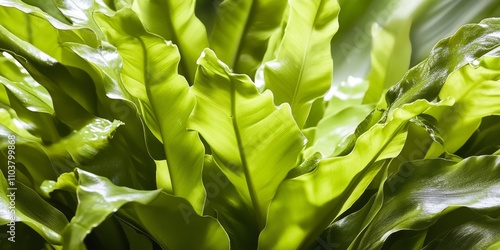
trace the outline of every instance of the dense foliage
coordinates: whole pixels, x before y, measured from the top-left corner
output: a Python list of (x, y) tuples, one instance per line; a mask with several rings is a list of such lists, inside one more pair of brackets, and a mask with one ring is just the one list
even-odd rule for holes
[(500, 17), (500, 3), (494, 0), (471, 1), (413, 0), (226, 0), (222, 1), (184, 0), (0, 0), (0, 210), (0, 249), (420, 249), (500, 249)]

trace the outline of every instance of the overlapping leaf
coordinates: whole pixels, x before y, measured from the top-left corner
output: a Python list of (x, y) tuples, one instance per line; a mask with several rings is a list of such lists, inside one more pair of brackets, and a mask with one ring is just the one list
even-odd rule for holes
[(231, 249), (257, 248), (258, 237), (260, 231), (258, 223), (252, 210), (245, 204), (243, 199), (235, 187), (216, 164), (212, 156), (205, 157), (205, 163), (203, 171), (203, 177), (204, 185), (207, 191), (207, 210), (213, 209), (216, 213), (217, 220), (222, 224), (230, 239)]
[(479, 62), (480, 58), (484, 56), (499, 56), (499, 51), (497, 48), (500, 43), (498, 31), (498, 27), (500, 23), (497, 18), (484, 19), (480, 24), (475, 24), (465, 25), (452, 36), (442, 40), (434, 47), (428, 58), (408, 71), (400, 82), (389, 89), (383, 98), (379, 102), (373, 113), (364, 120), (356, 130), (356, 137), (363, 133), (373, 125), (380, 121), (383, 121), (387, 115), (403, 105), (421, 99), (425, 99), (429, 101), (439, 100), (439, 94), (449, 75), (453, 72), (476, 60)]
[[(2, 171), (0, 178), (0, 224), (4, 225), (8, 225), (10, 231), (11, 222), (26, 224), (43, 237), (49, 243), (54, 246), (58, 246), (62, 245), (62, 234), (64, 227), (69, 223), (63, 213), (62, 213), (40, 197), (36, 192), (23, 184), (14, 180), (7, 181)], [(21, 236), (16, 234), (16, 225), (14, 225), (13, 235), (7, 237), (13, 237), (14, 241), (19, 241)]]
[[(434, 106), (425, 101), (421, 100), (396, 110), (387, 123), (375, 125), (365, 133), (359, 137), (353, 150), (348, 156), (336, 157), (322, 160), (317, 168), (312, 172), (283, 182), (271, 204), (267, 224), (259, 239), (259, 247), (266, 248), (293, 248), (308, 247), (314, 238), (318, 237), (324, 228), (338, 216), (345, 211), (358, 199), (375, 176), (380, 171), (381, 165), (376, 163), (376, 161), (393, 158), (398, 155), (404, 144), (404, 140), (395, 140), (401, 133), (405, 133), (407, 123), (412, 118), (427, 111)], [(438, 105), (450, 105), (450, 103), (441, 103)], [(387, 147), (391, 149), (384, 153)], [(291, 207), (295, 209), (286, 209)]]
[(496, 18), (482, 20), (479, 24), (473, 24), (465, 25), (461, 28), (452, 36), (446, 39), (441, 40), (434, 48), (428, 58), (415, 67), (408, 71), (404, 78), (396, 85), (389, 90), (386, 95), (386, 100), (391, 109), (397, 108), (403, 104), (408, 103), (420, 99), (434, 100), (438, 95), (448, 76), (454, 71), (484, 56), (499, 56), (500, 54), (498, 47), (500, 43), (500, 20)]
[[(151, 104), (146, 91), (145, 83), (149, 81), (151, 74), (148, 70), (148, 64), (149, 57), (146, 45), (143, 40), (144, 37), (147, 33), (136, 14), (130, 9), (127, 8), (120, 11), (115, 15), (110, 17), (102, 13), (96, 13), (95, 17), (98, 24), (105, 34), (108, 42), (117, 48), (119, 54), (122, 59), (122, 68), (120, 71), (120, 76), (125, 88), (133, 98), (138, 98), (136, 102), (139, 107), (148, 127), (150, 127), (157, 137), (161, 137), (158, 132), (159, 128), (153, 112)], [(140, 58), (143, 60), (136, 60)]]
[[(500, 80), (500, 57), (494, 57), (484, 56), (452, 73), (443, 86), (439, 94), (440, 99), (452, 97), (455, 98), (456, 102), (453, 107), (433, 115), (438, 118), (437, 126), (441, 129), (441, 135), (445, 141), (445, 149), (449, 152), (453, 153), (460, 148), (479, 126), (483, 117), (487, 116), (500, 114), (500, 85), (498, 80)], [(433, 145), (428, 155), (439, 155), (440, 151), (435, 148), (439, 145)]]
[[(378, 249), (391, 234), (401, 230), (420, 230), (429, 227), (440, 216), (462, 206), (478, 209), (485, 209), (498, 208), (499, 186), (498, 182), (500, 161), (498, 156), (481, 156), (468, 158), (458, 163), (442, 159), (437, 159), (418, 161), (407, 163), (401, 167), (399, 175), (407, 178), (391, 178), (385, 184), (380, 194), (383, 198), (383, 203), (379, 211), (370, 212), (376, 214), (373, 220), (368, 226), (362, 236), (354, 243), (353, 248), (364, 246)], [(488, 171), (489, 175), (484, 175), (482, 171)], [(478, 167), (483, 170), (478, 172)], [(471, 181), (475, 185), (470, 185)], [(408, 175), (408, 171), (412, 172)]]
[[(403, 12), (392, 19), (383, 27), (376, 23), (371, 28), (372, 43), (371, 62), (371, 68), (365, 79), (368, 81), (369, 87), (362, 102), (366, 103), (377, 103), (384, 91), (398, 82), (404, 75), (409, 68), (410, 64), (411, 51), (410, 34), (410, 30), (412, 23), (412, 14)], [(416, 12), (410, 8), (411, 12)]]
[(33, 79), (45, 88), (51, 96), (56, 115), (62, 122), (75, 129), (79, 129), (92, 118), (91, 113), (95, 112), (96, 106), (94, 102), (95, 94), (91, 91), (95, 88), (90, 82), (86, 81), (85, 75), (80, 75), (78, 79), (72, 74), (77, 71), (64, 66), (48, 55), (32, 45), (15, 36), (1, 25), (0, 27), (0, 43), (2, 50), (8, 52), (26, 69)]
[(442, 37), (451, 36), (462, 26), (469, 23), (477, 23), (486, 18), (493, 17), (498, 17), (500, 14), (500, 7), (497, 1), (493, 0), (489, 0), (473, 3), (466, 0), (462, 0), (450, 2), (446, 2), (437, 0), (428, 1), (424, 9), (414, 21), (414, 23), (411, 34), (412, 48), (412, 65), (416, 65), (427, 57), (429, 52)]
[[(98, 38), (92, 30), (85, 28), (74, 27), (65, 23), (61, 22), (50, 15), (33, 6), (26, 4), (19, 0), (3, 0), (0, 4), (0, 14), (3, 18), (0, 21), (0, 25), (14, 34), (14, 35), (27, 42), (59, 61), (71, 61), (72, 57), (64, 57), (60, 43), (65, 42), (74, 42), (87, 44), (93, 47), (98, 46), (99, 42)], [(23, 28), (19, 28), (18, 20), (24, 20), (25, 24)], [(42, 37), (45, 39), (36, 39)]]
[(479, 220), (471, 221), (462, 225), (452, 230), (447, 236), (443, 238), (441, 243), (437, 247), (437, 249), (455, 249), (459, 248), (496, 249), (500, 247), (500, 240), (497, 238), (500, 233), (500, 227), (498, 227), (499, 219), (495, 219), (485, 216)]
[(263, 58), (266, 51), (268, 41), (275, 30), (279, 28), (283, 14), (287, 6), (287, 0), (253, 0), (249, 1), (235, 0), (227, 0), (220, 3), (217, 7), (217, 17), (210, 39), (210, 48), (214, 50), (220, 59), (236, 72), (249, 75), (253, 77)]
[(339, 7), (336, 0), (298, 1), (289, 1), (290, 8), (287, 23), (274, 60), (266, 62), (263, 69), (265, 87), (272, 90), (277, 104), (286, 102), (290, 104), (295, 119), (300, 127), (304, 126), (312, 104), (314, 100), (323, 96), (329, 88), (332, 80), (333, 62), (329, 52), (330, 48), (329, 42), (338, 28), (338, 20)]
[[(120, 54), (124, 61), (124, 66), (121, 72), (122, 79), (129, 84), (129, 91), (133, 91), (145, 104), (149, 111), (143, 114), (146, 120), (154, 121), (158, 127), (156, 132), (163, 142), (169, 174), (172, 181), (172, 188), (173, 194), (186, 198), (192, 203), (198, 213), (202, 214), (205, 194), (201, 179), (204, 150), (197, 133), (186, 131), (186, 122), (194, 106), (194, 97), (188, 92), (189, 86), (185, 78), (175, 73), (179, 62), (179, 53), (176, 46), (166, 42), (161, 38), (148, 33), (142, 26), (136, 15), (129, 9), (123, 9), (111, 18), (103, 15), (98, 15), (99, 23), (112, 43), (117, 47)], [(141, 60), (136, 60), (137, 52), (142, 54)], [(134, 42), (123, 42), (132, 40)]]
[[(116, 130), (122, 123), (118, 121), (111, 122), (101, 118), (97, 118), (81, 129), (66, 136), (59, 141), (50, 145), (45, 145), (41, 139), (32, 135), (24, 128), (18, 126), (15, 124), (25, 124), (15, 114), (13, 110), (0, 109), (0, 115), (3, 119), (0, 123), (0, 133), (2, 136), (1, 145), (3, 149), (7, 148), (7, 138), (11, 135), (16, 136), (16, 162), (23, 164), (25, 168), (18, 168), (19, 181), (23, 176), (23, 183), (28, 186), (38, 191), (40, 185), (44, 180), (57, 178), (57, 175), (63, 172), (72, 171), (74, 167), (80, 164), (85, 164), (91, 160), (102, 150), (107, 148)], [(117, 182), (122, 182), (121, 178), (127, 178), (131, 174), (124, 172), (119, 174), (110, 172), (105, 168), (100, 169), (95, 169), (99, 174), (103, 174), (107, 173), (110, 178), (115, 176)], [(98, 161), (92, 163), (98, 165), (103, 164), (102, 159)]]
[(196, 62), (204, 48), (208, 47), (208, 40), (205, 28), (194, 14), (196, 0), (175, 1), (169, 0), (162, 0), (158, 1), (135, 1), (135, 8), (143, 24), (149, 31), (159, 35), (165, 39), (171, 41), (178, 46), (181, 57), (180, 67), (180, 71), (188, 80), (192, 84), (194, 80), (195, 73), (197, 67)]
[(128, 93), (120, 78), (120, 68), (122, 61), (116, 49), (111, 45), (105, 44), (101, 47), (96, 49), (85, 45), (72, 43), (66, 45), (67, 52), (76, 54), (87, 62), (81, 65), (91, 77), (95, 84), (98, 98), (99, 115), (112, 119), (118, 119), (122, 121), (126, 124), (115, 136), (115, 140), (120, 141), (120, 146), (125, 148), (125, 152), (132, 152), (134, 153), (124, 158), (130, 158), (135, 161), (132, 170), (141, 181), (142, 187), (155, 188), (155, 183), (150, 181), (155, 176), (154, 163), (150, 155), (156, 159), (164, 158), (165, 154), (160, 142), (155, 138), (150, 129), (144, 125), (140, 116), (140, 112), (134, 101), (136, 99)]
[[(339, 19), (340, 27), (338, 33), (332, 40), (332, 53), (335, 66), (335, 73), (333, 77), (333, 86), (341, 84), (351, 78), (353, 78), (365, 80), (367, 75), (373, 65), (370, 59), (374, 53), (391, 54), (391, 43), (390, 39), (386, 44), (383, 40), (392, 37), (401, 30), (392, 30), (389, 36), (384, 38), (378, 37), (373, 37), (372, 28), (375, 24), (382, 28), (399, 13), (407, 21), (411, 21), (413, 17), (412, 13), (415, 9), (415, 4), (421, 4), (425, 1), (414, 1), (410, 4), (404, 2), (399, 0), (385, 0), (374, 2), (367, 2), (360, 0), (347, 1), (345, 0), (339, 0), (341, 8), (341, 13)], [(387, 48), (381, 51), (374, 51), (373, 39), (380, 39), (382, 46)], [(402, 23), (397, 22), (393, 26), (398, 26)], [(385, 70), (385, 67), (379, 70)]]
[[(332, 40), (332, 53), (335, 66), (334, 86), (346, 81), (350, 76), (364, 80), (372, 69), (374, 60), (370, 58), (375, 54), (390, 54), (394, 51), (390, 49), (407, 48), (408, 44), (398, 43), (396, 47), (391, 46), (391, 38), (374, 37), (371, 30), (375, 22), (390, 33), (392, 38), (402, 38), (406, 24), (411, 23), (410, 35), (411, 47), (411, 66), (416, 65), (426, 58), (433, 47), (440, 39), (451, 35), (464, 24), (478, 22), (482, 19), (499, 15), (498, 3), (494, 0), (488, 0), (475, 4), (465, 0), (461, 0), (450, 2), (437, 0), (417, 1), (408, 2), (399, 0), (385, 0), (373, 2), (368, 2), (361, 0), (339, 0), (342, 13), (339, 20), (340, 26), (338, 33)], [(387, 68), (380, 68), (381, 72), (392, 67), (398, 68), (408, 63), (407, 58), (394, 65), (386, 65)], [(374, 40), (384, 40), (381, 45), (387, 46), (385, 50), (375, 51), (374, 43), (380, 43)], [(391, 60), (401, 58), (402, 54), (392, 54)], [(401, 77), (400, 73), (386, 75), (390, 77)], [(384, 57), (376, 60), (384, 61), (389, 58)]]
[(48, 182), (44, 185), (48, 193), (60, 189), (76, 193), (79, 201), (75, 215), (64, 229), (63, 234), (63, 246), (72, 249), (85, 249), (82, 239), (97, 225), (104, 221), (106, 217), (115, 212), (129, 223), (133, 223), (152, 235), (161, 246), (169, 249), (183, 247), (201, 249), (227, 248), (229, 243), (226, 234), (215, 219), (197, 215), (185, 199), (169, 195), (159, 190), (147, 191), (115, 186), (107, 179), (82, 170), (78, 169), (73, 173), (62, 174), (56, 182)]
[(479, 155), (492, 154), (500, 148), (500, 143), (496, 140), (495, 135), (500, 133), (500, 126), (496, 125), (500, 123), (500, 116), (489, 116), (482, 119), (480, 126), (468, 140), (455, 154), (459, 155), (463, 157), (467, 157), (475, 155)]
[(8, 100), (2, 102), (16, 110), (20, 118), (31, 124), (29, 129), (31, 133), (41, 137), (44, 141), (51, 142), (57, 142), (59, 139), (59, 134), (56, 125), (55, 113), (51, 97), (46, 89), (35, 81), (17, 61), (8, 53), (4, 52), (3, 54), (5, 57), (0, 56), (0, 70), (4, 76), (0, 76), (0, 81), (6, 89), (6, 97)]
[(324, 155), (329, 156), (336, 155), (344, 150), (344, 145), (348, 144), (348, 138), (354, 133), (355, 129), (373, 109), (373, 107), (369, 105), (361, 105), (347, 108), (331, 116), (326, 117), (318, 123), (316, 135), (317, 139), (314, 149), (320, 152)]

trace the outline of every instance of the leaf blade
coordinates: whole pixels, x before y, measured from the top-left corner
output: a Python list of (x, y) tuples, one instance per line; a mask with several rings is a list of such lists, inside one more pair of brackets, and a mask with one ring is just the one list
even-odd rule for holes
[(265, 63), (263, 70), (266, 88), (273, 91), (276, 104), (287, 102), (291, 105), (294, 117), (302, 129), (304, 125), (314, 100), (323, 96), (330, 87), (332, 79), (333, 63), (330, 53), (330, 41), (338, 29), (338, 20), (339, 6), (336, 0), (307, 1), (306, 2), (291, 0), (288, 20), (283, 37), (277, 50), (275, 59)]
[[(105, 33), (113, 45), (117, 46), (118, 50), (124, 61), (124, 66), (121, 72), (122, 79), (129, 82), (132, 91), (136, 90), (137, 96), (144, 104), (146, 111), (142, 113), (151, 129), (156, 131), (156, 135), (162, 140), (171, 181), (173, 194), (186, 198), (192, 203), (198, 213), (202, 214), (205, 196), (205, 191), (202, 185), (202, 171), (204, 152), (203, 146), (196, 132), (186, 130), (186, 123), (195, 101), (189, 90), (189, 86), (185, 78), (177, 74), (177, 68), (180, 58), (177, 47), (159, 37), (147, 32), (134, 12), (128, 8), (119, 11), (112, 17), (108, 17), (102, 14), (96, 14), (99, 24), (105, 29)], [(140, 61), (136, 59), (138, 50), (142, 57)]]
[(304, 145), (304, 138), (291, 118), (289, 105), (283, 105), (277, 108), (272, 102), (272, 97), (270, 91), (260, 95), (248, 76), (235, 74), (231, 72), (227, 66), (217, 59), (213, 51), (206, 49), (204, 54), (199, 61), (199, 67), (195, 85), (192, 89), (197, 97), (197, 103), (188, 123), (188, 128), (198, 131), (210, 145), (217, 164), (235, 186), (246, 204), (256, 213), (258, 222), (262, 227), (265, 220), (267, 207), (278, 185), (285, 177), (288, 171), (295, 166), (296, 157)]
[(136, 1), (138, 14), (144, 26), (150, 31), (159, 35), (165, 39), (171, 41), (178, 46), (181, 56), (180, 69), (180, 73), (184, 75), (192, 85), (197, 66), (196, 61), (200, 55), (204, 48), (208, 47), (208, 40), (205, 28), (201, 22), (197, 18), (194, 13), (196, 0), (177, 1), (163, 0), (161, 1)]

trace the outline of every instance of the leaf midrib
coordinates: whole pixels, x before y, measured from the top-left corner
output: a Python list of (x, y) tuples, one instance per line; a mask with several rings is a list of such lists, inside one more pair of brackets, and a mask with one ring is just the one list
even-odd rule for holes
[[(322, 0), (319, 4), (318, 8), (316, 9), (316, 13), (312, 27), (310, 27), (304, 52), (302, 57), (302, 61), (297, 80), (295, 84), (294, 93), (292, 97), (292, 101), (291, 105), (293, 112), (297, 111), (297, 98), (300, 88), (301, 90), (302, 84), (302, 79), (305, 67), (306, 61), (308, 57), (310, 48), (311, 38), (313, 31), (317, 21), (318, 15), (319, 12), (322, 6), (323, 1)], [(302, 127), (304, 125), (302, 124), (298, 124)], [(293, 116), (297, 119), (297, 117)]]
[[(172, 32), (158, 31), (164, 34), (156, 34), (163, 39), (168, 40), (168, 38), (163, 36), (169, 34), (171, 35), (171, 39), (173, 43), (179, 45), (179, 52), (181, 56), (181, 60), (179, 62), (178, 68), (181, 74), (182, 75), (186, 74), (185, 78), (186, 77), (190, 83), (194, 80), (194, 76), (195, 72), (191, 72), (190, 68), (187, 64), (186, 60), (182, 60), (182, 58), (189, 58), (188, 54), (181, 48), (184, 47), (182, 42), (180, 41), (180, 37), (178, 36), (176, 27), (173, 22), (172, 17), (175, 16), (170, 5), (170, 1), (168, 1), (162, 5), (164, 5), (166, 9), (166, 12), (170, 14), (164, 19), (167, 19), (166, 24), (171, 31)], [(152, 33), (154, 34), (154, 32), (150, 32)], [(188, 0), (183, 0), (186, 1)]]
[(263, 218), (263, 213), (260, 208), (260, 204), (257, 192), (253, 182), (248, 163), (246, 158), (245, 149), (243, 145), (239, 127), (238, 124), (236, 114), (236, 84), (230, 77), (231, 87), (231, 119), (234, 131), (242, 166), (245, 176), (247, 186), (255, 213), (256, 217), (257, 223), (260, 229), (264, 229), (261, 220)]
[[(148, 75), (149, 70), (148, 57), (148, 51), (145, 43), (141, 36), (136, 36), (140, 44), (143, 51), (143, 65), (144, 69), (143, 74), (144, 84), (147, 92), (151, 92), (150, 87), (146, 87), (152, 85), (149, 74)], [(175, 174), (172, 170), (172, 166), (169, 155), (166, 151), (167, 143), (163, 137), (164, 134), (162, 130), (163, 127), (161, 123), (155, 119), (158, 125), (159, 131), (164, 141), (163, 143), (165, 148), (164, 150), (166, 155), (165, 161), (167, 162), (167, 169), (169, 173), (171, 184), (171, 192), (173, 195), (177, 195), (176, 190), (177, 190), (176, 186), (177, 182), (174, 183), (174, 178)], [(151, 107), (154, 113), (158, 116), (159, 112), (151, 102)]]

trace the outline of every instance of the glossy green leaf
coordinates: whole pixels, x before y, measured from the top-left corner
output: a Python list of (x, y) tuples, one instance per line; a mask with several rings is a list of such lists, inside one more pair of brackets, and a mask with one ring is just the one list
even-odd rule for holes
[(308, 117), (304, 126), (304, 129), (317, 127), (316, 126), (321, 120), (324, 116), (326, 107), (326, 103), (324, 99), (320, 98), (317, 98), (313, 103), (311, 107), (311, 109), (308, 115)]
[(129, 8), (137, 1), (131, 0), (103, 0), (108, 3), (106, 4), (109, 6), (113, 9), (117, 11), (118, 11), (124, 8)]
[(217, 7), (217, 17), (210, 39), (210, 48), (214, 50), (220, 59), (237, 73), (246, 74), (253, 77), (265, 54), (268, 41), (275, 30), (279, 28), (283, 14), (287, 6), (287, 0), (254, 0), (250, 1), (232, 0), (228, 0), (220, 3)]
[(30, 125), (28, 129), (33, 135), (41, 137), (44, 141), (53, 143), (59, 141), (59, 129), (57, 125), (60, 121), (56, 118), (52, 100), (47, 90), (33, 79), (23, 67), (7, 52), (3, 52), (3, 57), (0, 55), (0, 71), (4, 75), (0, 77), (0, 81), (7, 90), (6, 95), (7, 100), (3, 102), (15, 110), (20, 118)]
[(260, 91), (265, 86), (264, 79), (264, 74), (263, 69), (265, 65), (265, 62), (271, 61), (275, 59), (283, 37), (284, 37), (285, 28), (286, 28), (289, 18), (291, 7), (289, 2), (284, 10), (280, 26), (273, 33), (270, 37), (268, 42), (266, 51), (263, 58), (262, 63), (259, 67), (256, 73), (255, 78), (255, 82)]
[[(393, 233), (403, 230), (419, 230), (427, 228), (443, 214), (463, 206), (478, 209), (487, 209), (500, 207), (497, 201), (499, 195), (498, 182), (500, 161), (497, 156), (481, 156), (468, 158), (458, 163), (442, 159), (436, 159), (410, 162), (403, 165), (398, 173), (385, 182), (383, 190), (383, 204), (373, 220), (355, 246), (361, 246), (373, 248), (378, 248)], [(483, 171), (488, 172), (486, 176)]]
[[(362, 208), (351, 213), (346, 212), (346, 216), (340, 219), (335, 221), (322, 233), (321, 237), (317, 240), (316, 245), (323, 245), (325, 244), (334, 245), (341, 249), (356, 249), (351, 246), (361, 237), (364, 230), (371, 222), (382, 205), (384, 196), (383, 194), (374, 195), (366, 202)], [(376, 190), (380, 190), (383, 186), (389, 174), (397, 173), (401, 164), (406, 162), (423, 158), (432, 141), (426, 131), (420, 127), (416, 126), (414, 122), (410, 122), (408, 129), (408, 134), (405, 143), (398, 156), (392, 159), (384, 172), (379, 172), (378, 176), (370, 183), (370, 187)], [(406, 169), (400, 173), (405, 177), (412, 173)]]
[(392, 235), (392, 238), (389, 238), (390, 243), (390, 249), (395, 250), (402, 250), (413, 249), (418, 250), (422, 249), (426, 235), (427, 235), (427, 230), (421, 230), (419, 231), (403, 231)]
[(204, 26), (197, 18), (194, 14), (196, 0), (175, 1), (169, 0), (161, 0), (159, 1), (135, 1), (137, 12), (143, 24), (149, 31), (159, 35), (165, 39), (171, 41), (178, 46), (181, 57), (179, 68), (181, 74), (185, 76), (192, 85), (197, 67), (196, 62), (204, 48), (208, 47), (208, 40)]
[(497, 236), (500, 234), (499, 219), (494, 219), (484, 216), (486, 217), (479, 220), (469, 222), (454, 229), (443, 239), (441, 244), (438, 245), (436, 249), (456, 249), (460, 248), (469, 249), (488, 249), (492, 250), (500, 247), (500, 240)]
[(29, 84), (25, 82), (20, 82), (14, 83), (0, 76), (0, 81), (9, 91), (8, 95), (12, 95), (9, 99), (10, 106), (15, 109), (21, 117), (29, 116), (26, 120), (34, 126), (30, 130), (42, 133), (45, 140), (53, 142), (57, 141), (59, 136), (54, 125), (51, 121), (53, 118), (54, 111), (50, 104), (45, 102), (43, 94), (31, 88)]
[(24, 69), (21, 65), (14, 60), (10, 54), (6, 54), (11, 58), (0, 57), (0, 68), (3, 76), (0, 76), (0, 82), (8, 89), (12, 92), (12, 93), (28, 110), (36, 112), (41, 112), (53, 115), (54, 113), (53, 104), (50, 96), (47, 90), (33, 79)]
[[(100, 224), (106, 217), (113, 213), (122, 218), (133, 225), (137, 225), (149, 234), (165, 249), (184, 247), (200, 249), (228, 248), (227, 236), (214, 218), (198, 216), (186, 200), (166, 194), (160, 190), (147, 191), (115, 186), (107, 179), (82, 170), (78, 169), (73, 173), (62, 174), (56, 182), (48, 182), (44, 184), (48, 193), (60, 189), (77, 193), (79, 202), (75, 215), (63, 231), (63, 246), (73, 249), (85, 249), (83, 239), (95, 226)], [(175, 225), (167, 228), (163, 225)]]
[[(5, 249), (9, 249), (14, 246), (20, 249), (31, 249), (29, 248), (46, 249), (56, 248), (59, 246), (54, 245), (50, 246), (45, 239), (34, 230), (28, 226), (22, 223), (18, 223), (16, 226), (16, 233), (24, 236), (22, 242), (17, 239), (15, 243), (11, 242), (7, 238), (3, 238), (0, 242), (0, 248)], [(5, 226), (0, 226), (0, 230), (4, 232), (9, 230), (7, 225), (3, 225)]]
[(286, 102), (290, 104), (295, 119), (300, 127), (304, 126), (314, 100), (323, 96), (330, 87), (332, 79), (333, 62), (331, 56), (325, 51), (330, 51), (329, 43), (338, 28), (338, 20), (339, 7), (336, 0), (306, 1), (289, 1), (290, 7), (288, 21), (274, 60), (266, 62), (263, 71), (265, 82), (265, 87), (272, 90), (277, 104)]
[[(8, 162), (9, 135), (15, 135), (16, 185), (19, 199), (18, 248), (71, 249), (389, 249), (498, 248), (496, 223), (500, 215), (498, 187), (498, 103), (500, 19), (492, 18), (464, 26), (449, 38), (442, 40), (431, 50), (431, 44), (457, 30), (460, 25), (500, 14), (499, 1), (485, 0), (480, 2), (425, 0), (407, 2), (399, 0), (364, 1), (360, 0), (186, 0), (91, 0), (0, 0), (0, 162)], [(0, 224), (8, 224), (8, 200), (1, 198)], [(0, 231), (0, 249), (13, 247)], [(426, 60), (406, 72), (407, 67), (417, 63), (431, 51)], [(1, 173), (8, 178), (9, 167), (0, 164)], [(59, 217), (73, 219), (54, 222)], [(4, 186), (1, 197), (8, 194)]]
[(142, 186), (137, 183), (137, 175), (132, 156), (127, 153), (127, 147), (120, 145), (114, 137), (116, 133), (121, 130), (117, 128), (124, 125), (121, 121), (114, 120), (113, 122), (100, 118), (94, 118), (96, 119), (80, 130), (76, 131), (61, 139), (60, 141), (49, 146), (42, 147), (49, 157), (52, 162), (52, 166), (58, 173), (69, 172), (77, 167), (110, 179), (117, 185), (123, 185), (133, 187)]
[(161, 138), (158, 132), (159, 128), (153, 112), (151, 104), (146, 91), (145, 83), (149, 81), (151, 72), (148, 71), (148, 66), (149, 56), (144, 38), (148, 35), (136, 14), (130, 9), (126, 8), (116, 13), (114, 16), (110, 17), (102, 13), (96, 13), (95, 17), (98, 24), (105, 34), (109, 42), (118, 49), (123, 64), (120, 72), (120, 76), (126, 89), (133, 97), (138, 99), (137, 104), (147, 124), (154, 132), (156, 137)]
[[(498, 16), (500, 8), (498, 2), (494, 0), (487, 0), (475, 3), (465, 0), (459, 0), (451, 2), (436, 0), (414, 1), (410, 2), (398, 0), (385, 0), (368, 2), (363, 0), (339, 0), (342, 11), (339, 19), (340, 27), (338, 34), (332, 39), (332, 52), (335, 68), (334, 81), (333, 85), (337, 85), (345, 81), (350, 77), (365, 79), (372, 69), (372, 59), (373, 53), (381, 53), (373, 51), (373, 44), (382, 38), (372, 36), (371, 29), (375, 23), (383, 27), (389, 26), (394, 35), (404, 30), (392, 29), (399, 25), (404, 28), (403, 22), (411, 21), (410, 33), (411, 49), (411, 66), (416, 65), (426, 58), (436, 43), (440, 40), (451, 35), (464, 24), (479, 22), (481, 19)], [(398, 58), (399, 54), (393, 54), (392, 58)], [(389, 49), (382, 53), (390, 53)], [(406, 58), (403, 64), (407, 64)], [(403, 48), (399, 46), (394, 48)]]
[(59, 142), (48, 147), (48, 151), (56, 155), (65, 154), (67, 151), (75, 162), (79, 162), (85, 159), (93, 156), (101, 149), (106, 146), (109, 139), (113, 137), (114, 131), (123, 123), (119, 121), (115, 121), (111, 122), (107, 120), (99, 118), (97, 118), (80, 130), (64, 138)]
[(295, 165), (298, 155), (305, 143), (305, 139), (291, 116), (290, 106), (285, 104), (278, 107), (274, 106), (271, 91), (260, 94), (248, 76), (235, 74), (224, 64), (218, 59), (213, 51), (206, 49), (199, 61), (199, 66), (193, 91), (196, 96), (197, 102), (187, 127), (198, 131), (209, 144), (214, 156), (214, 160), (235, 187), (247, 206), (255, 213), (255, 218), (261, 228), (264, 226), (268, 206), (278, 186), (288, 173)]
[(30, 126), (18, 117), (16, 112), (12, 109), (8, 108), (0, 108), (0, 117), (2, 118), (0, 121), (2, 138), (1, 139), (1, 145), (0, 143), (1, 148), (7, 148), (9, 143), (8, 142), (8, 138), (9, 134), (13, 134), (19, 136), (24, 139), (40, 143), (42, 142), (41, 139), (31, 134), (27, 129)]
[(169, 193), (173, 193), (172, 184), (172, 180), (170, 176), (168, 165), (166, 160), (155, 160), (156, 170), (156, 183), (158, 188), (160, 188)]
[(368, 223), (371, 217), (373, 217), (371, 211), (379, 208), (381, 201), (381, 196), (375, 201), (376, 195), (373, 195), (367, 203), (359, 210), (349, 214), (345, 217), (334, 222), (322, 233), (321, 237), (317, 239), (315, 245), (325, 245), (332, 247), (336, 247), (342, 249), (348, 249), (349, 247), (356, 238), (364, 229)]

